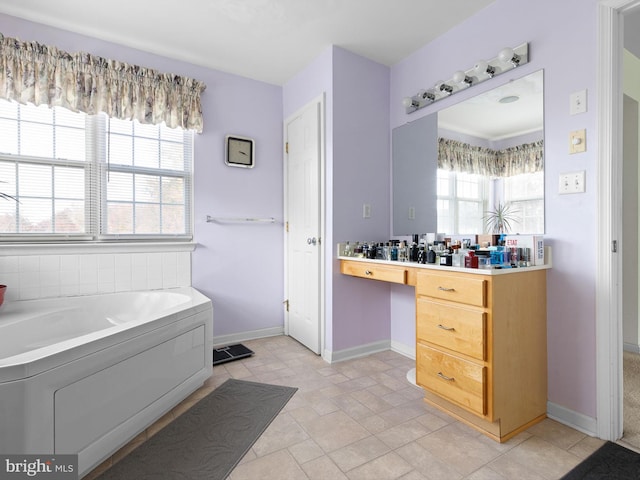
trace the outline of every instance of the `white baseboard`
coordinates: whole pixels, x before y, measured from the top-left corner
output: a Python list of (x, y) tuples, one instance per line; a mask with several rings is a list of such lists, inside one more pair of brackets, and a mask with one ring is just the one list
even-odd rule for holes
[(388, 340), (381, 341), (359, 346), (337, 351), (333, 351), (325, 350), (322, 356), (325, 361), (332, 363), (340, 362), (365, 356), (383, 351), (390, 350), (390, 341)]
[(597, 437), (597, 423), (596, 419), (574, 411), (551, 402), (547, 402), (547, 416), (550, 418), (593, 437)]
[(267, 337), (284, 335), (284, 327), (273, 327), (271, 328), (264, 329), (219, 336), (214, 336), (213, 341), (214, 347), (219, 347), (242, 342), (245, 341)]
[(634, 353), (640, 353), (640, 346), (635, 344), (629, 343), (624, 343), (623, 348), (624, 351), (626, 351)]
[(410, 358), (414, 360), (416, 359), (416, 354), (415, 345), (411, 346), (411, 347), (401, 343), (392, 340), (390, 344), (390, 348), (391, 350), (404, 356)]

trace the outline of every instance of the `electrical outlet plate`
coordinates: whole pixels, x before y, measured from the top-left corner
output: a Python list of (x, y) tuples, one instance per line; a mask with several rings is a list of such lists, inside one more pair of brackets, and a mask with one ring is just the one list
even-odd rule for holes
[(570, 132), (569, 139), (569, 154), (581, 153), (586, 151), (586, 131), (587, 130), (583, 129)]
[(581, 171), (564, 173), (560, 174), (559, 179), (559, 193), (562, 194), (585, 193), (585, 170)]
[(409, 208), (408, 219), (411, 220), (415, 220), (415, 208), (416, 207), (412, 206), (410, 207)]

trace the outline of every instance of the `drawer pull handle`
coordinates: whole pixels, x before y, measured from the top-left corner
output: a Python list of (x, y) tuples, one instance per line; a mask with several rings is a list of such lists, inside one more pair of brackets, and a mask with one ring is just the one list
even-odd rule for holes
[(373, 274), (373, 272), (368, 270), (365, 270), (365, 275), (369, 275), (368, 276)]
[(448, 292), (452, 292), (456, 290), (453, 288), (448, 288), (440, 286), (439, 285), (438, 290)]
[(454, 377), (449, 377), (443, 374), (441, 373), (443, 372), (438, 372), (437, 375), (441, 378), (447, 381), (454, 381)]
[(438, 328), (448, 331), (453, 331), (456, 329), (453, 327), (448, 327), (441, 324), (438, 324)]

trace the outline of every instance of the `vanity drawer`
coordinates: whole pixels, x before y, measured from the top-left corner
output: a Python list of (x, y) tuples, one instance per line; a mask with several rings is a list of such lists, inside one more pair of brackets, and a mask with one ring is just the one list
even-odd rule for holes
[(406, 284), (407, 280), (407, 272), (406, 268), (391, 266), (379, 265), (371, 263), (343, 260), (341, 263), (341, 273), (347, 275), (395, 283)]
[(418, 274), (416, 290), (417, 295), (423, 295), (441, 299), (483, 307), (487, 305), (486, 296), (487, 296), (486, 279), (478, 278), (475, 276), (455, 275), (451, 273), (442, 274), (429, 272), (421, 272)]
[(486, 367), (439, 351), (423, 345), (418, 345), (417, 375), (416, 380), (419, 385), (478, 415), (485, 416), (487, 411), (486, 398)]
[(486, 360), (486, 321), (487, 313), (480, 310), (475, 310), (468, 308), (451, 306), (430, 301), (424, 297), (417, 297), (417, 313), (416, 336), (418, 341), (426, 341), (469, 356), (481, 360)]

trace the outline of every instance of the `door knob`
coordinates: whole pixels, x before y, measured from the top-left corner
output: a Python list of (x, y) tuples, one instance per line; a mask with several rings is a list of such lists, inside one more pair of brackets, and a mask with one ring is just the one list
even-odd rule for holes
[(316, 246), (315, 245), (317, 244), (317, 241), (316, 237), (311, 237), (307, 239), (307, 244)]

